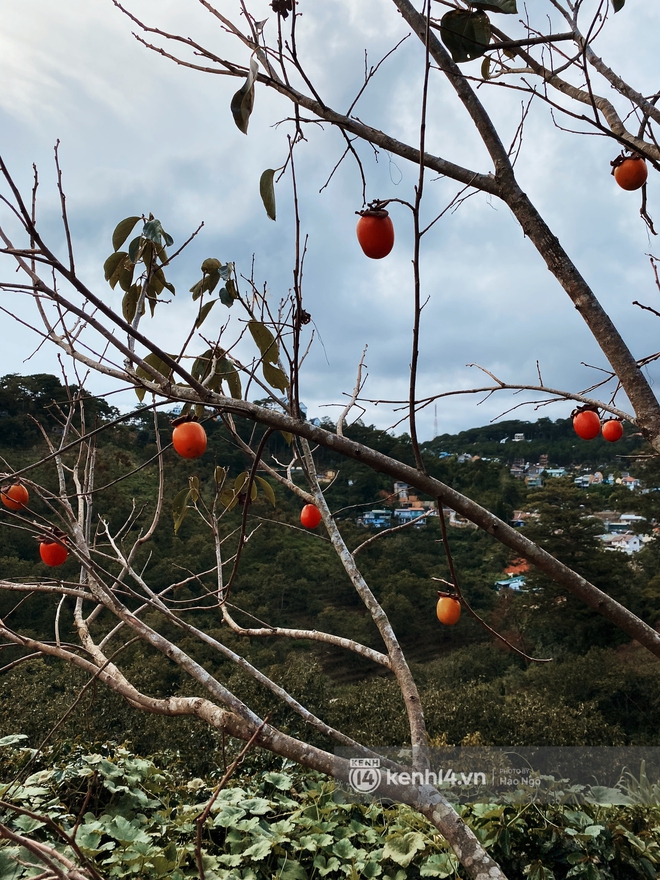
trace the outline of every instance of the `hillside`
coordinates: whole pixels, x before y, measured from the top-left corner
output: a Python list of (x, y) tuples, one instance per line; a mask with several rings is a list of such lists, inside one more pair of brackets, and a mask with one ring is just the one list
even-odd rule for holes
[[(437, 579), (450, 576), (436, 516), (424, 526), (381, 536), (357, 555), (359, 566), (388, 615), (415, 669), (425, 699), (430, 733), (453, 743), (474, 735), (492, 743), (656, 743), (660, 726), (659, 674), (654, 660), (639, 653), (612, 625), (532, 573), (528, 592), (499, 591), (494, 584), (513, 561), (508, 550), (481, 531), (451, 527), (449, 537), (454, 563), (465, 597), (485, 621), (530, 655), (556, 659), (545, 667), (530, 666), (495, 640), (466, 613), (456, 627), (442, 627), (435, 618)], [(366, 661), (319, 643), (241, 638), (218, 624), (217, 610), (205, 599), (215, 591), (215, 553), (206, 524), (192, 509), (175, 534), (171, 512), (173, 499), (193, 475), (199, 479), (202, 504), (212, 505), (215, 467), (220, 466), (233, 478), (248, 466), (248, 459), (218, 420), (207, 418), (208, 450), (202, 458), (186, 462), (169, 449), (164, 451), (164, 515), (155, 534), (134, 560), (153, 591), (165, 590), (178, 578), (175, 596), (180, 608), (191, 605), (190, 619), (275, 678), (328, 722), (375, 743), (405, 741), (405, 716), (390, 678)], [(531, 536), (653, 624), (660, 619), (660, 550), (653, 541), (632, 560), (624, 554), (604, 551), (584, 516), (612, 503), (652, 517), (655, 498), (616, 485), (579, 489), (570, 475), (533, 490), (509, 474), (513, 459), (548, 456), (548, 462), (585, 468), (584, 443), (570, 436), (570, 424), (543, 419), (538, 423), (510, 422), (437, 438), (424, 449), (427, 470), (507, 519), (520, 507), (541, 511), (539, 521), (527, 527)], [(321, 629), (379, 647), (379, 638), (321, 529), (309, 532), (299, 527), (300, 504), (271, 479), (276, 508), (261, 494), (245, 514), (249, 534), (230, 597), (238, 622)], [(96, 521), (116, 530), (140, 512), (130, 529), (143, 529), (154, 511), (158, 470), (154, 415), (144, 410), (98, 434), (96, 469)], [(56, 405), (64, 405), (67, 394), (55, 377), (8, 377), (0, 379), (0, 454), (13, 470), (35, 464), (25, 477), (54, 492), (57, 476), (35, 417), (54, 440), (61, 429)], [(38, 741), (75, 702), (86, 677), (44, 659), (13, 665), (21, 651), (5, 648), (3, 676), (0, 680), (0, 734), (23, 732)], [(165, 722), (130, 712), (118, 698), (96, 687), (61, 727), (60, 736), (76, 736), (82, 723), (88, 738), (129, 737), (142, 752), (177, 745), (192, 763), (206, 761), (198, 736), (214, 749), (214, 736), (191, 721)], [(356, 524), (361, 511), (397, 503), (390, 479), (319, 449), (318, 470), (331, 475), (326, 494), (350, 548), (377, 534)], [(6, 510), (0, 514), (0, 565), (4, 578), (23, 579), (51, 574), (38, 558), (31, 522), (49, 514), (47, 502), (34, 493), (29, 518), (19, 524)], [(163, 696), (190, 687), (178, 667), (150, 654), (138, 643), (123, 647), (119, 664), (140, 687)], [(6, 591), (0, 593), (0, 614), (24, 631), (52, 639), (55, 600), (28, 594), (20, 601)], [(284, 726), (300, 724), (225, 659), (191, 646), (217, 677)], [(357, 423), (346, 432), (391, 456), (412, 460), (410, 441)], [(620, 465), (654, 476), (651, 468), (595, 440), (593, 461), (618, 471)], [(287, 463), (291, 453), (283, 436), (274, 433), (265, 446), (265, 461)], [(229, 562), (243, 510), (240, 505), (221, 520)], [(103, 400), (86, 401), (90, 424), (101, 425), (119, 417)], [(60, 608), (58, 631), (63, 639), (73, 626), (73, 602), (66, 600)], [(629, 456), (642, 449), (640, 438), (627, 436), (617, 448)], [(75, 583), (80, 573), (71, 558), (57, 574)], [(168, 414), (158, 414), (162, 443), (167, 445), (171, 430)], [(178, 639), (171, 625), (151, 614), (153, 624)], [(510, 433), (525, 433), (525, 441), (500, 443)], [(252, 427), (237, 425), (248, 441)], [(482, 457), (460, 461), (455, 452)]]

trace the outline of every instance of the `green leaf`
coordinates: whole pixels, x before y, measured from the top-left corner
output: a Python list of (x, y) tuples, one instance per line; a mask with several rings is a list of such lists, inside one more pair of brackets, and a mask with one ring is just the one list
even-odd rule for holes
[(133, 263), (137, 263), (138, 260), (141, 255), (140, 251), (142, 240), (141, 236), (137, 236), (130, 242), (128, 250), (128, 254), (129, 258)]
[(491, 35), (490, 22), (487, 15), (483, 12), (470, 12), (459, 10), (451, 10), (444, 15), (441, 20), (441, 39), (450, 52), (454, 61), (458, 63), (467, 62), (483, 55), (490, 42)]
[(233, 490), (229, 489), (224, 489), (220, 495), (220, 502), (228, 509), (226, 510), (231, 510), (237, 503), (238, 499), (236, 495)]
[(190, 375), (196, 380), (200, 382), (206, 378), (211, 367), (213, 356), (213, 350), (209, 349), (194, 360)]
[(256, 861), (259, 861), (269, 855), (274, 842), (270, 838), (263, 837), (255, 843), (248, 847), (242, 854), (243, 858), (250, 858)]
[(221, 301), (225, 306), (230, 307), (233, 305), (234, 300), (239, 296), (234, 283), (231, 279), (226, 281), (226, 285), (220, 289), (219, 296)]
[(197, 319), (195, 323), (195, 329), (199, 329), (204, 322), (212, 308), (218, 300), (211, 300), (204, 305), (200, 311)]
[(153, 219), (145, 222), (142, 232), (142, 237), (152, 242), (159, 247), (162, 246), (163, 238), (167, 247), (173, 243), (173, 240), (163, 229), (161, 222), (157, 219)]
[[(171, 376), (171, 371), (169, 366), (155, 353), (152, 353), (143, 358), (144, 362), (148, 364), (164, 376), (167, 381)], [(141, 365), (136, 368), (136, 376), (147, 379), (153, 382), (152, 378)], [(135, 389), (137, 397), (142, 401), (145, 394), (145, 389), (138, 387)]]
[(467, 0), (468, 4), (473, 7), (483, 10), (499, 13), (512, 14), (517, 14), (517, 7), (516, 0)]
[(254, 83), (257, 77), (258, 67), (256, 60), (253, 57), (250, 62), (250, 69), (248, 75), (244, 84), (233, 96), (230, 107), (236, 125), (242, 133), (247, 134), (250, 116), (252, 112), (254, 104)]
[(192, 298), (194, 302), (196, 300), (201, 296), (202, 292), (207, 291), (212, 292), (219, 282), (221, 277), (219, 271), (217, 269), (209, 271), (189, 290), (193, 294)]
[(253, 338), (264, 360), (272, 364), (276, 365), (279, 359), (279, 351), (277, 343), (273, 334), (264, 324), (255, 320), (248, 321), (248, 327)]
[(286, 774), (272, 771), (263, 774), (263, 780), (272, 783), (277, 789), (284, 791), (290, 790), (292, 787), (292, 781), (290, 776)]
[(267, 169), (261, 175), (259, 187), (262, 200), (268, 217), (274, 221), (276, 220), (276, 204), (274, 186), (274, 180), (275, 170), (271, 169)]
[(234, 481), (234, 493), (240, 494), (247, 486), (249, 479), (249, 474), (246, 470), (237, 476)]
[(274, 492), (272, 486), (263, 478), (255, 474), (255, 480), (262, 488), (266, 497), (271, 504), (274, 509), (276, 506), (276, 501)]
[(298, 862), (289, 858), (285, 860), (280, 860), (280, 869), (277, 873), (278, 880), (309, 880), (306, 872), (302, 865)]
[(128, 256), (126, 252), (115, 252), (107, 258), (104, 264), (104, 276), (106, 281), (108, 281), (113, 289), (119, 279), (119, 275), (122, 271), (125, 259)]
[(420, 832), (408, 832), (402, 835), (391, 837), (386, 841), (383, 853), (383, 859), (388, 858), (404, 868), (410, 864), (417, 852), (423, 850), (426, 845), (424, 837)]
[(187, 503), (189, 495), (189, 489), (185, 488), (178, 492), (174, 498), (172, 504), (172, 512), (174, 524), (174, 532), (176, 535), (187, 513), (188, 507)]
[[(132, 323), (135, 317), (138, 302), (140, 297), (141, 287), (138, 283), (131, 286), (122, 299), (122, 313), (124, 318), (128, 323)], [(144, 314), (144, 304), (141, 312)]]
[(491, 58), (487, 55), (482, 62), (481, 67), (481, 75), (484, 80), (490, 80), (490, 74)]
[(216, 368), (216, 376), (227, 383), (231, 397), (237, 399), (242, 399), (242, 387), (239, 373), (227, 358), (225, 357), (219, 359)]
[(263, 375), (267, 383), (273, 387), (283, 392), (286, 391), (289, 386), (289, 381), (285, 373), (279, 368), (265, 361), (262, 364)]
[(625, 0), (612, 0), (612, 5), (615, 13), (621, 10), (625, 4)]
[[(438, 877), (443, 878), (455, 875), (458, 865), (458, 861), (453, 853), (442, 853), (438, 854), (434, 854), (424, 861), (420, 867), (420, 876), (425, 877)], [(535, 880), (541, 880), (541, 878), (535, 878)], [(529, 880), (532, 880), (531, 873)], [(545, 879), (550, 880), (550, 878)]]
[(39, 828), (44, 827), (45, 822), (36, 819), (25, 815), (22, 815), (13, 820), (12, 824), (21, 831), (27, 834), (29, 834)]
[(290, 432), (280, 431), (280, 433), (284, 439), (286, 443), (290, 446), (291, 445), (293, 440), (293, 436)]
[(122, 290), (127, 291), (129, 290), (133, 282), (133, 278), (135, 266), (129, 259), (125, 260), (118, 278), (119, 284)]
[(122, 246), (136, 225), (142, 217), (136, 216), (126, 218), (116, 226), (112, 236), (113, 249), (116, 251)]
[(216, 466), (214, 473), (214, 479), (215, 483), (219, 486), (223, 483), (226, 477), (226, 470), (220, 466)]

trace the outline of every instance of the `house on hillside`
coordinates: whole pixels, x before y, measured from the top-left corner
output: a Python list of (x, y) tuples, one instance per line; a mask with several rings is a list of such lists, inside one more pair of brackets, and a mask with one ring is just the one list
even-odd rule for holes
[(600, 539), (608, 550), (617, 550), (631, 555), (639, 551), (643, 545), (643, 540), (641, 536), (629, 532), (621, 533), (612, 532), (602, 535)]
[(391, 511), (385, 509), (383, 510), (375, 510), (367, 511), (357, 519), (357, 524), (367, 527), (378, 528), (389, 528), (392, 523), (392, 518)]
[(496, 589), (500, 590), (503, 589), (508, 589), (514, 591), (522, 591), (525, 587), (525, 578), (522, 574), (512, 577), (498, 580), (495, 584)]
[(422, 507), (406, 507), (393, 510), (394, 519), (397, 524), (402, 524), (415, 521), (415, 528), (425, 526), (428, 515), (433, 515), (433, 511), (427, 511)]

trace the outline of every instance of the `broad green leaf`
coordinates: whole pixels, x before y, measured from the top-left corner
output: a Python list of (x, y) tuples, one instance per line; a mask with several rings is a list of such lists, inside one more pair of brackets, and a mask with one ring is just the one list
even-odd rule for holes
[(232, 306), (234, 301), (238, 296), (235, 284), (230, 278), (219, 292), (219, 297), (221, 301), (225, 306), (230, 307)]
[(196, 404), (194, 407), (194, 413), (197, 419), (201, 421), (205, 416), (206, 413), (204, 405)]
[(136, 264), (141, 255), (140, 252), (142, 241), (141, 236), (137, 236), (129, 243), (128, 253), (129, 259)]
[[(155, 353), (152, 353), (143, 358), (144, 362), (148, 364), (164, 376), (167, 381), (171, 375), (171, 371), (168, 365)], [(152, 381), (150, 374), (140, 365), (136, 370), (137, 376)], [(145, 394), (145, 389), (139, 387), (135, 389), (137, 397), (142, 401)]]
[(234, 493), (240, 494), (247, 486), (249, 478), (249, 474), (246, 470), (237, 476), (234, 481)]
[(45, 823), (44, 822), (25, 815), (21, 815), (13, 820), (12, 824), (21, 831), (27, 834), (29, 834), (39, 828), (44, 827)]
[(625, 0), (612, 0), (612, 5), (615, 13), (621, 10), (625, 4)]
[(490, 42), (491, 35), (490, 22), (487, 15), (483, 12), (469, 12), (461, 10), (451, 10), (444, 15), (441, 20), (441, 40), (449, 50), (455, 63), (467, 62), (483, 55)]
[(131, 286), (122, 299), (122, 313), (124, 318), (128, 323), (132, 323), (135, 317), (136, 311), (141, 289), (140, 285), (135, 285)]
[(265, 361), (262, 364), (263, 375), (267, 383), (273, 387), (283, 392), (286, 391), (289, 386), (289, 380), (283, 371), (279, 368)]
[(346, 861), (352, 859), (356, 854), (356, 849), (350, 841), (346, 838), (337, 841), (332, 848), (333, 853), (340, 858)]
[(116, 284), (123, 266), (125, 260), (127, 256), (127, 252), (115, 252), (108, 257), (104, 264), (104, 276), (106, 281), (108, 281), (113, 289)]
[(218, 361), (216, 368), (216, 376), (227, 383), (231, 397), (235, 399), (242, 399), (242, 387), (239, 373), (233, 365), (226, 357), (222, 357)]
[(481, 75), (484, 80), (490, 80), (490, 72), (491, 60), (489, 56), (486, 56), (482, 62), (481, 67)]
[(467, 0), (468, 4), (473, 7), (486, 11), (490, 11), (498, 13), (515, 14), (517, 13), (517, 7), (516, 0)]
[(246, 812), (242, 809), (240, 807), (229, 804), (224, 804), (221, 811), (216, 815), (213, 822), (214, 826), (230, 827), (238, 820), (246, 816)]
[(151, 837), (142, 830), (138, 824), (130, 821), (122, 816), (119, 815), (114, 817), (112, 821), (107, 827), (107, 833), (115, 839), (122, 843), (151, 843)]
[(191, 376), (196, 380), (201, 382), (208, 374), (212, 363), (213, 355), (213, 351), (209, 349), (195, 359), (191, 371)]
[(257, 76), (258, 66), (256, 61), (253, 57), (250, 62), (250, 69), (248, 75), (244, 84), (233, 96), (230, 107), (235, 123), (241, 132), (247, 134), (250, 116), (252, 112), (254, 104), (254, 84)]
[(112, 236), (113, 249), (116, 251), (122, 246), (136, 225), (142, 217), (136, 216), (126, 218), (116, 226)]
[(269, 838), (263, 837), (255, 843), (248, 847), (242, 854), (244, 858), (250, 858), (256, 861), (259, 861), (269, 855), (274, 842)]
[(276, 220), (276, 204), (274, 186), (274, 180), (275, 170), (271, 169), (267, 169), (262, 173), (259, 186), (260, 190), (260, 194), (268, 217), (274, 221)]
[(271, 504), (274, 509), (276, 506), (276, 501), (274, 492), (272, 486), (263, 478), (255, 474), (255, 480), (262, 488), (266, 497)]
[(336, 857), (332, 856), (328, 859), (323, 855), (319, 854), (314, 859), (313, 865), (317, 869), (320, 876), (324, 877), (329, 874), (335, 872), (340, 868), (341, 864), (339, 860)]
[(206, 319), (212, 308), (218, 300), (211, 300), (204, 305), (200, 311), (195, 324), (195, 329), (199, 329)]
[(220, 501), (229, 511), (236, 505), (238, 500), (236, 494), (230, 489), (224, 489), (220, 495)]
[(179, 491), (174, 498), (172, 504), (172, 511), (174, 526), (174, 532), (176, 535), (188, 511), (188, 507), (187, 503), (190, 489), (186, 488)]
[(217, 486), (221, 485), (224, 481), (226, 477), (226, 470), (220, 466), (216, 466), (214, 473), (214, 480)]
[(286, 443), (290, 446), (292, 444), (293, 436), (290, 432), (280, 431), (280, 433), (284, 439)]
[(277, 789), (284, 791), (290, 790), (292, 786), (292, 781), (290, 776), (284, 773), (272, 771), (263, 774), (263, 780), (272, 783)]
[(308, 874), (300, 863), (290, 858), (285, 860), (280, 860), (280, 868), (276, 875), (279, 880), (308, 880)]
[(129, 290), (133, 282), (133, 278), (135, 266), (129, 259), (125, 260), (118, 278), (119, 284), (122, 290), (126, 292)]
[(171, 236), (165, 232), (159, 220), (153, 219), (145, 222), (142, 232), (142, 237), (153, 242), (156, 246), (161, 247), (164, 241), (166, 246), (173, 244), (173, 240)]
[(219, 282), (221, 277), (220, 273), (216, 268), (203, 276), (189, 291), (193, 294), (192, 298), (194, 302), (196, 300), (201, 296), (202, 292), (207, 291), (212, 292)]
[(417, 852), (423, 850), (426, 845), (424, 837), (420, 832), (408, 832), (402, 835), (392, 837), (387, 840), (383, 852), (383, 859), (388, 858), (405, 868), (410, 864)]
[(253, 338), (264, 360), (276, 365), (279, 359), (279, 351), (277, 343), (273, 334), (264, 324), (255, 320), (248, 321), (248, 327)]
[[(441, 853), (432, 855), (421, 864), (420, 869), (420, 876), (427, 877), (436, 877), (443, 878), (455, 875), (458, 865), (458, 861), (453, 853)], [(531, 873), (528, 880), (532, 880)], [(541, 878), (535, 878), (535, 880), (541, 880)], [(550, 880), (550, 878), (544, 878), (544, 880)]]

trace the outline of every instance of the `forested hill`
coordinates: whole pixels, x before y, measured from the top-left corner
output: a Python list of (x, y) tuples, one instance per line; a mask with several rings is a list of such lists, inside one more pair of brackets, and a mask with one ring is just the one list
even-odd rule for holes
[[(571, 597), (560, 596), (553, 584), (530, 574), (530, 592), (499, 591), (496, 584), (513, 561), (509, 551), (481, 530), (449, 528), (452, 556), (465, 596), (482, 619), (533, 655), (556, 658), (556, 664), (528, 668), (518, 655), (506, 651), (467, 613), (454, 627), (443, 627), (436, 618), (437, 579), (450, 577), (436, 516), (424, 526), (379, 536), (357, 556), (360, 568), (388, 615), (419, 680), (431, 735), (457, 744), (465, 737), (493, 743), (548, 744), (655, 742), (660, 725), (659, 676), (652, 658), (640, 657), (619, 631)], [(571, 474), (533, 490), (509, 474), (514, 459), (584, 466), (588, 449), (595, 465), (607, 462), (617, 471), (617, 454), (633, 455), (644, 447), (629, 429), (620, 444), (578, 441), (568, 420), (510, 421), (439, 438), (423, 445), (427, 470), (507, 519), (523, 505), (541, 512), (537, 523), (524, 526), (528, 533), (655, 626), (660, 619), (660, 552), (654, 540), (634, 558), (603, 550), (586, 515), (613, 504), (651, 516), (653, 497), (615, 485), (578, 490)], [(217, 609), (204, 609), (202, 599), (214, 593), (216, 556), (207, 525), (192, 507), (176, 533), (172, 519), (173, 501), (193, 476), (199, 480), (200, 504), (212, 506), (218, 465), (233, 478), (249, 467), (249, 459), (211, 412), (205, 420), (209, 448), (199, 460), (184, 460), (169, 447), (172, 414), (158, 413), (165, 484), (161, 524), (135, 560), (153, 591), (169, 590), (173, 577), (182, 577), (175, 602), (193, 606), (196, 625), (211, 630), (335, 726), (374, 743), (405, 742), (405, 715), (393, 683), (369, 662), (326, 645), (277, 639), (242, 639), (218, 624)], [(320, 528), (311, 532), (300, 527), (300, 501), (270, 478), (276, 503), (273, 509), (262, 492), (246, 513), (249, 534), (232, 589), (233, 612), (239, 621), (328, 631), (380, 649), (380, 638)], [(51, 443), (59, 442), (68, 394), (79, 392), (49, 375), (11, 376), (0, 379), (0, 451), (9, 472), (25, 468), (31, 491), (30, 513), (20, 521), (7, 510), (0, 510), (0, 569), (3, 578), (24, 581), (53, 575), (39, 560), (33, 520), (54, 515), (38, 485), (57, 492), (57, 475), (52, 461), (43, 461)], [(86, 427), (109, 426), (97, 435), (95, 523), (104, 518), (112, 531), (122, 529), (136, 510), (143, 513), (134, 530), (151, 521), (157, 497), (158, 453), (153, 413), (148, 408), (110, 426), (119, 413), (104, 400), (85, 399)], [(53, 661), (35, 660), (14, 666), (17, 649), (5, 649), (0, 686), (0, 734), (25, 733), (37, 744), (77, 699), (86, 678)], [(177, 747), (192, 766), (203, 768), (218, 742), (191, 721), (172, 724), (128, 711), (118, 698), (96, 688), (60, 729), (60, 737), (129, 737), (140, 752)], [(348, 546), (355, 549), (376, 532), (357, 523), (361, 511), (397, 503), (390, 479), (320, 448), (315, 454), (328, 499)], [(189, 685), (179, 669), (135, 643), (123, 651), (120, 664), (128, 676), (151, 694), (186, 693)], [(27, 595), (18, 603), (13, 592), (0, 591), (0, 615), (22, 631), (53, 639), (56, 602), (39, 594)], [(214, 675), (285, 727), (298, 725), (229, 663), (209, 654), (205, 659)], [(357, 423), (345, 433), (389, 455), (412, 462), (410, 439)], [(292, 454), (282, 434), (269, 437), (264, 454), (268, 463), (288, 463)], [(235, 541), (243, 511), (238, 505), (219, 522), (229, 542)], [(73, 629), (72, 606), (65, 600), (57, 614), (60, 637)], [(72, 556), (58, 571), (58, 576), (75, 582), (81, 572)], [(236, 422), (246, 441), (258, 442), (262, 429)], [(620, 469), (649, 468), (623, 458)], [(64, 461), (72, 464), (77, 451), (70, 451)], [(523, 440), (501, 439), (524, 433)], [(107, 552), (101, 536), (98, 552)]]
[(424, 448), (437, 455), (443, 452), (460, 454), (468, 452), (474, 455), (498, 458), (505, 464), (521, 458), (536, 463), (542, 455), (547, 455), (550, 465), (569, 467), (573, 465), (598, 466), (602, 464), (613, 465), (624, 457), (644, 453), (646, 445), (642, 436), (633, 426), (625, 424), (623, 438), (615, 443), (608, 442), (600, 436), (588, 442), (576, 437), (571, 418), (554, 420), (544, 417), (533, 422), (518, 420), (499, 421), (482, 427), (473, 428), (454, 434), (440, 434), (433, 440), (424, 444)]

